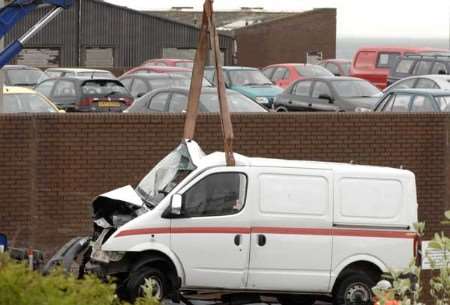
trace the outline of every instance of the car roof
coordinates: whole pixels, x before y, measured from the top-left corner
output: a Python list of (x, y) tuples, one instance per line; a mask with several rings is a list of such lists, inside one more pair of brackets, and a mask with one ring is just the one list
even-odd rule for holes
[[(258, 69), (253, 67), (237, 66), (222, 66), (223, 70), (237, 70), (235, 71), (242, 70), (258, 70)], [(209, 67), (205, 67), (205, 69), (215, 69), (215, 67), (213, 66), (207, 66)]]
[(390, 93), (397, 93), (416, 94), (428, 95), (437, 96), (450, 96), (450, 91), (442, 89), (428, 89), (416, 88), (412, 88), (410, 89), (396, 89), (389, 92)]
[(437, 52), (446, 51), (443, 49), (424, 47), (411, 47), (391, 46), (371, 46), (369, 47), (362, 47), (358, 49), (357, 53), (361, 51), (377, 51), (384, 52), (382, 51), (391, 52), (409, 52), (407, 51), (414, 52), (425, 52), (429, 51), (432, 52), (436, 51)]
[(8, 86), (4, 86), (3, 93), (6, 94), (30, 94), (35, 93), (37, 92), (29, 88), (24, 87)]
[(128, 74), (124, 75), (119, 78), (119, 80), (126, 78), (134, 78), (153, 79), (187, 79), (187, 78), (181, 75), (171, 75), (163, 73), (143, 73), (135, 72), (137, 73)]
[(65, 76), (63, 77), (57, 77), (49, 78), (43, 81), (43, 82), (46, 81), (55, 80), (53, 81), (60, 80), (64, 80), (73, 81), (81, 83), (87, 81), (106, 81), (119, 82), (120, 84), (120, 80), (112, 78), (92, 78), (88, 77), (72, 76)]
[(193, 60), (187, 59), (168, 58), (157, 58), (153, 59), (149, 59), (148, 62), (153, 61), (159, 61), (176, 62), (193, 62)]
[(325, 59), (321, 62), (323, 62), (327, 63), (325, 62), (338, 63), (351, 63), (352, 60), (350, 59)]
[(145, 70), (161, 71), (162, 72), (166, 71), (167, 72), (188, 72), (192, 71), (191, 69), (182, 67), (164, 66), (159, 66), (145, 65), (141, 65), (143, 66), (136, 67), (130, 70), (130, 71)]
[(347, 76), (338, 77), (334, 76), (323, 76), (319, 77), (312, 77), (298, 80), (301, 81), (305, 80), (310, 81), (318, 80), (331, 81), (346, 81), (355, 80), (357, 81), (364, 80), (360, 78)]
[(111, 73), (110, 71), (106, 70), (98, 69), (80, 68), (49, 68), (45, 70), (48, 71), (60, 71), (77, 72), (106, 72)]
[(9, 70), (20, 69), (41, 70), (39, 69), (31, 66), (23, 65), (5, 65), (2, 69)]

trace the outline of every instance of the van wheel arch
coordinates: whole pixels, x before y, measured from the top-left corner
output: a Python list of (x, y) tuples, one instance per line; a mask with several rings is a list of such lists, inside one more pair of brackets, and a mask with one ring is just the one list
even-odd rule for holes
[(128, 258), (130, 262), (136, 262), (131, 264), (129, 270), (129, 274), (132, 274), (136, 272), (145, 268), (155, 268), (159, 270), (165, 274), (169, 283), (170, 291), (172, 293), (176, 292), (180, 288), (181, 282), (179, 278), (175, 264), (172, 261), (167, 255), (161, 252), (157, 251), (147, 251), (143, 252), (131, 253)]
[[(363, 285), (365, 281), (367, 285), (372, 287), (366, 287), (371, 289), (381, 278), (383, 272), (376, 264), (366, 261), (359, 261), (351, 263), (347, 266), (341, 271), (334, 284), (332, 292), (333, 296), (333, 304), (338, 305), (345, 304), (338, 298), (342, 298), (341, 294), (343, 289), (342, 285), (347, 285), (353, 279), (360, 279), (363, 283)], [(371, 290), (368, 292), (371, 294)]]

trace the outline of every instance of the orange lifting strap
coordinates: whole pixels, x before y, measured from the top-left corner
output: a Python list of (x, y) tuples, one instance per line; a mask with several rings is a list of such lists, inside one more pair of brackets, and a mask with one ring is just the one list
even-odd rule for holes
[(198, 47), (196, 52), (192, 74), (192, 79), (190, 87), (184, 133), (184, 139), (188, 139), (192, 140), (194, 137), (199, 104), (199, 100), (201, 92), (205, 67), (210, 45), (212, 50), (216, 75), (216, 85), (218, 93), (222, 131), (224, 139), (224, 150), (226, 158), (226, 162), (227, 166), (234, 166), (235, 162), (233, 154), (233, 141), (234, 137), (232, 123), (227, 100), (222, 67), (220, 60), (220, 53), (219, 38), (216, 29), (213, 11), (213, 0), (205, 0)]

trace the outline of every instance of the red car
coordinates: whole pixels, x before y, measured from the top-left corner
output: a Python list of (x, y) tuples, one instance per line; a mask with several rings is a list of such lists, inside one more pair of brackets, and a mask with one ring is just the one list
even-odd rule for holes
[(350, 69), (352, 61), (351, 60), (343, 59), (326, 59), (319, 64), (332, 73), (336, 76), (349, 76), (350, 74)]
[(163, 58), (161, 59), (151, 59), (144, 62), (143, 65), (162, 66), (183, 67), (192, 69), (193, 67), (193, 61), (188, 59), (171, 59)]
[(367, 80), (379, 88), (384, 89), (387, 85), (387, 79), (389, 75), (390, 68), (394, 65), (399, 57), (403, 55), (422, 53), (445, 52), (449, 50), (426, 48), (416, 48), (394, 47), (368, 47), (366, 48), (362, 48), (357, 51), (353, 59), (352, 65), (350, 69), (350, 75), (354, 77), (362, 78)]
[(192, 74), (192, 70), (188, 68), (179, 67), (165, 66), (153, 66), (147, 65), (145, 66), (140, 66), (132, 69), (123, 74), (122, 76), (138, 73), (162, 73), (180, 75), (184, 76), (188, 78), (191, 78)]
[(308, 64), (289, 63), (287, 64), (277, 64), (266, 67), (262, 69), (262, 71), (266, 77), (272, 81), (276, 85), (283, 88), (287, 88), (290, 84), (299, 79), (314, 77), (334, 76), (333, 74), (324, 68), (318, 65)]

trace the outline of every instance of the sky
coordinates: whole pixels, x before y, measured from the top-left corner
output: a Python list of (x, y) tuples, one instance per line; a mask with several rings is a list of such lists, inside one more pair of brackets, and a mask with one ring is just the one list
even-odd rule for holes
[[(408, 38), (450, 38), (450, 0), (232, 0), (214, 0), (214, 6), (215, 10), (229, 10), (238, 9), (243, 6), (250, 7), (263, 7), (267, 10), (276, 11), (301, 11), (324, 7), (333, 7), (337, 8), (338, 37), (372, 37), (393, 38), (397, 37)], [(191, 6), (200, 10), (204, 0), (166, 0), (162, 1), (152, 0), (105, 0), (111, 3), (141, 10), (165, 10), (175, 6)]]

